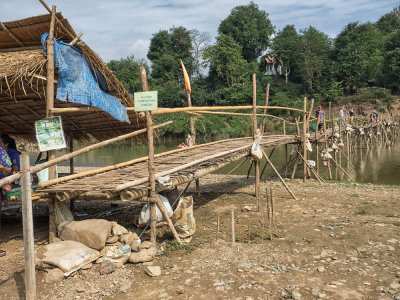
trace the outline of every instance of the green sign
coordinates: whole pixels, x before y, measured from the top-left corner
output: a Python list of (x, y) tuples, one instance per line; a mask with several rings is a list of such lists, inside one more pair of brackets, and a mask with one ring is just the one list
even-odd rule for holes
[(37, 139), (40, 151), (42, 152), (46, 151), (66, 148), (66, 144), (63, 130), (62, 126), (61, 117), (57, 116), (58, 117), (52, 117), (39, 120), (35, 122), (36, 134)]
[(157, 110), (158, 106), (158, 92), (156, 91), (151, 91), (147, 92), (135, 92), (134, 95), (134, 105), (135, 111), (141, 112), (142, 111), (150, 111)]

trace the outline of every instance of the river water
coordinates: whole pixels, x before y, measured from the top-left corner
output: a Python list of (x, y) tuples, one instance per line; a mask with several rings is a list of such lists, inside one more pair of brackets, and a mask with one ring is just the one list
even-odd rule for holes
[[(400, 145), (399, 140), (393, 145), (388, 147), (380, 145), (368, 148), (356, 148), (351, 157), (351, 161), (355, 168), (353, 169), (343, 156), (340, 165), (358, 182), (369, 183), (395, 185), (400, 185)], [(102, 167), (122, 162), (147, 155), (147, 148), (146, 144), (128, 143), (112, 145), (97, 149), (77, 157), (73, 160), (76, 166)], [(279, 171), (285, 165), (285, 147), (281, 146), (276, 148), (271, 158), (272, 162)], [(179, 140), (167, 140), (155, 144), (155, 153), (159, 153), (174, 149), (182, 142)], [(216, 171), (216, 173), (225, 174), (242, 162), (243, 158)], [(332, 173), (333, 179), (340, 180), (349, 180), (340, 170), (332, 166)], [(242, 175), (247, 174), (250, 164), (249, 160), (231, 174)], [(328, 178), (328, 168), (321, 163), (320, 167), (320, 173), (323, 178)], [(274, 174), (269, 165), (265, 171), (263, 177), (267, 178)], [(303, 173), (302, 164), (298, 168), (296, 175), (301, 177)], [(310, 159), (315, 159), (315, 152), (312, 152)], [(34, 163), (34, 155), (31, 155), (31, 162)], [(249, 174), (254, 175), (254, 167)], [(65, 162), (60, 165), (69, 165), (69, 162)], [(270, 148), (266, 151), (268, 156), (271, 150)], [(288, 145), (288, 153), (291, 149), (291, 145)], [(57, 154), (57, 156), (62, 155), (63, 151)], [(262, 171), (264, 164), (261, 164)]]

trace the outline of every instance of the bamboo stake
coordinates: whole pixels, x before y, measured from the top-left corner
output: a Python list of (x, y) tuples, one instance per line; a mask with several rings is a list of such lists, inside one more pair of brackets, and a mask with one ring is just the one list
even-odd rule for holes
[[(194, 116), (192, 115), (189, 116), (190, 120), (190, 124), (191, 134), (193, 142), (193, 144), (196, 144), (196, 133), (194, 120)], [(188, 107), (191, 107), (192, 105), (191, 100), (191, 96), (189, 90), (187, 90), (188, 103)]]
[[(252, 78), (253, 84), (253, 137), (255, 140), (257, 133), (257, 127), (258, 129), (257, 122), (257, 115), (256, 117), (257, 111), (257, 105), (256, 84), (256, 74), (253, 74)], [(260, 162), (256, 160), (255, 165), (255, 195), (257, 206), (257, 211), (259, 211), (259, 197), (260, 171)]]
[(336, 163), (338, 162), (332, 158), (332, 159), (336, 165), (337, 166), (338, 166), (341, 171), (352, 181), (354, 181), (350, 175), (342, 168), (340, 164)]
[(236, 240), (235, 235), (235, 222), (234, 209), (232, 209), (231, 212), (231, 218), (232, 224), (231, 222), (232, 228), (232, 245), (234, 245)]
[(302, 155), (301, 155), (297, 150), (298, 154), (303, 161), (304, 162), (305, 162), (307, 167), (314, 175), (319, 182), (320, 184), (325, 183), (327, 183), (318, 175), (320, 174), (316, 173), (314, 169), (310, 166), (308, 164)]
[[(54, 32), (55, 28), (56, 6), (52, 5), (51, 18), (48, 40), (46, 41), (47, 45), (47, 68), (46, 95), (46, 117), (50, 117), (54, 114), (50, 111), (54, 106), (54, 100), (55, 96), (54, 89)], [(55, 197), (51, 197), (49, 202), (49, 243), (53, 243), (56, 237), (56, 229), (57, 231), (55, 220)], [(54, 164), (53, 166), (49, 167), (49, 179), (51, 180), (56, 178), (56, 168)], [(56, 150), (48, 151), (48, 157), (50, 161), (56, 158)]]
[(284, 186), (286, 190), (287, 190), (294, 200), (297, 200), (296, 196), (293, 193), (287, 185), (286, 183), (274, 166), (265, 153), (263, 149), (261, 149), (263, 153), (263, 154), (267, 161), (271, 166), (275, 173), (278, 177)]
[[(268, 211), (269, 225), (269, 229), (270, 239), (272, 242), (273, 238), (273, 235), (272, 230), (273, 222), (272, 205), (272, 193), (270, 193), (269, 202)], [(268, 194), (268, 190), (267, 188), (267, 192)], [(271, 187), (270, 190), (271, 192)]]
[(216, 240), (218, 240), (220, 228), (220, 213), (218, 210), (217, 215), (217, 225), (216, 236)]
[(354, 166), (349, 159), (343, 152), (339, 147), (339, 152), (340, 150), (347, 161), (352, 167), (354, 169), (356, 168)]
[[(307, 129), (306, 127), (307, 123), (307, 116), (305, 112), (303, 115), (303, 154), (304, 160), (308, 160), (307, 159), (307, 151), (306, 147), (307, 135), (306, 137)], [(303, 181), (304, 182), (306, 182), (307, 170), (307, 163), (304, 161)], [(304, 107), (304, 111), (306, 111), (307, 107), (307, 97), (304, 97), (304, 103), (303, 101)]]
[[(25, 274), (25, 295), (27, 300), (31, 300), (36, 299), (36, 288), (35, 265), (34, 242), (33, 219), (32, 206), (32, 202), (30, 173), (25, 171), (21, 179), (22, 203), (23, 234), (24, 246)], [(21, 157), (21, 168), (25, 170), (29, 169), (29, 156), (24, 153)]]
[[(266, 115), (265, 117), (267, 110), (265, 107), (263, 112), (264, 114), (264, 116), (262, 122), (261, 132), (264, 133), (265, 129)], [(266, 92), (266, 102), (265, 106), (268, 106), (269, 98), (269, 93), (270, 85), (268, 82)]]
[[(285, 144), (285, 171), (284, 176), (287, 177), (288, 165), (288, 146), (289, 145)], [(285, 126), (286, 122), (284, 120), (283, 123), (283, 134), (286, 135), (286, 124)]]

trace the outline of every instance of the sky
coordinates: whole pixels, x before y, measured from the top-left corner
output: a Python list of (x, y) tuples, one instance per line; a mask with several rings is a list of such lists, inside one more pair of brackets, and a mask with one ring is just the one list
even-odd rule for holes
[[(113, 59), (120, 59), (133, 54), (138, 59), (146, 57), (152, 35), (160, 30), (168, 29), (173, 26), (183, 26), (189, 29), (196, 29), (210, 34), (213, 42), (220, 22), (229, 15), (232, 8), (250, 3), (250, 1), (224, 0), (141, 0), (55, 0), (51, 2), (47, 0), (47, 5), (57, 5), (57, 11), (61, 11), (77, 33), (83, 32), (82, 39), (107, 62)], [(260, 9), (267, 12), (272, 23), (278, 31), (288, 24), (293, 24), (299, 30), (311, 25), (333, 38), (349, 23), (356, 21), (363, 23), (368, 21), (375, 22), (383, 15), (399, 5), (399, 0), (310, 0), (302, 2), (297, 0), (278, 0), (260, 1), (254, 0)], [(10, 1), (0, 0), (0, 21), (4, 22), (47, 13), (38, 0), (16, 0)]]

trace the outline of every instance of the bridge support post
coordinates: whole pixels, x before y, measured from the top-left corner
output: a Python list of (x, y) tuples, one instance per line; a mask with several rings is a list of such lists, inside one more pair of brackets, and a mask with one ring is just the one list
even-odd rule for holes
[[(258, 127), (257, 124), (257, 106), (256, 99), (257, 101), (256, 92), (256, 74), (253, 74), (252, 78), (253, 84), (253, 114), (252, 118), (253, 122), (253, 137), (255, 140), (256, 136), (256, 132)], [(255, 165), (255, 194), (257, 206), (257, 211), (261, 210), (260, 209), (259, 200), (259, 194), (260, 174), (260, 162), (256, 160)]]
[(307, 97), (304, 97), (304, 102), (303, 111), (304, 109), (303, 116), (303, 152), (304, 162), (303, 167), (304, 165), (303, 178), (303, 182), (307, 181), (306, 180), (307, 174), (307, 162), (306, 164), (307, 156), (307, 151), (306, 147), (307, 137), (306, 135), (307, 131)]

